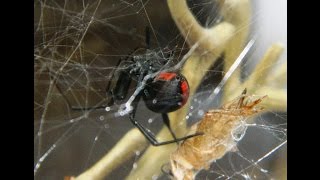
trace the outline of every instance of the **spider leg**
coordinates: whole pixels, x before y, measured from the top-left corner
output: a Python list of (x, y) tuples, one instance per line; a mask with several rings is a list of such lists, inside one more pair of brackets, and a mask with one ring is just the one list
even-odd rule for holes
[(191, 135), (186, 136), (182, 138), (177, 138), (173, 140), (168, 141), (160, 142), (157, 141), (155, 136), (148, 130), (144, 127), (138, 122), (134, 119), (134, 114), (131, 114), (129, 117), (129, 118), (135, 127), (136, 126), (149, 142), (154, 146), (158, 146), (165, 145), (173, 143), (176, 143), (180, 141), (186, 140), (186, 139), (194, 137), (199, 135), (203, 135), (203, 133), (198, 133)]
[[(114, 78), (115, 74), (116, 68), (120, 66), (120, 65), (123, 60), (123, 58), (120, 58), (118, 61), (115, 69), (113, 69), (111, 78), (110, 79), (108, 82), (107, 86), (106, 87), (106, 92), (109, 93), (110, 93), (110, 89), (111, 83), (113, 81), (110, 81)], [(114, 101), (113, 98), (113, 96), (111, 96), (111, 100), (112, 99), (111, 101)]]
[[(180, 138), (175, 138), (175, 136), (173, 132), (171, 133), (174, 137), (174, 140), (159, 142), (157, 141), (155, 136), (147, 129), (143, 126), (136, 120), (135, 119), (135, 115), (138, 103), (142, 95), (141, 92), (140, 94), (136, 96), (136, 97), (132, 103), (133, 109), (131, 113), (129, 114), (129, 118), (133, 125), (140, 130), (140, 131), (150, 143), (154, 146), (159, 146), (174, 143), (185, 140), (189, 138), (194, 137), (199, 135), (203, 135), (203, 133), (198, 133), (190, 135)], [(169, 131), (171, 132), (173, 130)], [(168, 128), (170, 129), (172, 128)]]
[[(174, 139), (175, 140), (177, 140), (176, 136), (171, 128), (169, 118), (167, 114), (166, 113), (162, 113), (162, 119), (164, 124), (166, 125)], [(178, 144), (178, 140), (176, 143)]]
[(72, 106), (71, 109), (75, 111), (82, 111), (93, 110), (100, 109), (104, 109), (109, 106), (100, 106), (86, 107), (78, 107)]
[[(92, 107), (82, 107), (72, 106), (70, 102), (61, 89), (56, 82), (56, 84), (55, 84), (59, 92), (63, 97), (65, 100), (67, 104), (69, 109), (76, 111), (90, 110), (99, 109), (105, 109), (105, 108), (113, 105), (116, 100), (121, 100), (125, 98), (123, 97), (115, 97), (120, 94), (114, 92), (119, 92), (119, 90), (123, 93), (119, 93), (125, 96), (129, 87), (131, 80), (131, 78), (126, 76), (125, 73), (128, 73), (128, 69), (126, 69), (118, 71), (118, 75), (121, 76), (121, 75), (125, 77), (118, 78), (114, 83), (113, 80), (116, 75), (117, 69), (123, 65), (128, 64), (126, 65), (130, 66), (130, 62), (134, 62), (134, 58), (132, 56), (136, 53), (140, 51), (147, 49), (145, 48), (141, 48), (137, 47), (139, 48), (135, 48), (133, 52), (129, 53), (128, 55), (124, 57), (119, 59), (114, 69), (111, 73), (112, 73), (112, 75), (106, 87), (107, 96), (111, 98), (110, 99), (107, 103), (106, 105), (102, 105), (105, 101), (105, 100)], [(148, 49), (150, 45), (150, 30), (148, 26), (147, 26), (145, 30), (146, 35), (145, 39), (147, 48)], [(125, 85), (123, 84), (127, 84), (127, 86)]]
[[(110, 100), (104, 105), (102, 105), (106, 100), (103, 101), (94, 106), (90, 107), (81, 107), (71, 106), (70, 102), (68, 100), (67, 103), (68, 105), (72, 110), (77, 111), (81, 111), (99, 109), (105, 109), (105, 108), (113, 105), (116, 98), (114, 92), (110, 89), (117, 87), (121, 84), (124, 83), (123, 81), (119, 83), (119, 78), (115, 83), (117, 84), (112, 84), (115, 77), (116, 71), (118, 67), (127, 62), (123, 61), (124, 60), (128, 59), (129, 56), (128, 54), (128, 57), (122, 58), (120, 58), (116, 65), (114, 69), (111, 73), (112, 73), (112, 75), (106, 87), (107, 97), (110, 97)], [(126, 70), (121, 70), (119, 74), (124, 75), (124, 74)], [(127, 78), (126, 81), (131, 80)], [(127, 89), (127, 87), (123, 88), (126, 89)], [(61, 94), (61, 90), (59, 90)], [(122, 76), (120, 79), (123, 78)], [(114, 86), (116, 87), (111, 87)], [(119, 89), (118, 87), (117, 90)], [(129, 86), (129, 83), (128, 84)]]

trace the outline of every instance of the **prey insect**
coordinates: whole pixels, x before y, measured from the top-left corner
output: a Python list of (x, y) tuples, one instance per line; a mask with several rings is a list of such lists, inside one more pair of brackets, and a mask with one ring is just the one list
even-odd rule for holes
[[(191, 133), (200, 133), (201, 131), (204, 135), (185, 140), (183, 143), (182, 142), (176, 151), (172, 153), (170, 157), (171, 173), (177, 180), (193, 180), (198, 172), (202, 169), (208, 169), (212, 162), (223, 157), (227, 152), (232, 150), (236, 145), (236, 141), (241, 140), (235, 136), (240, 134), (241, 138), (245, 132), (245, 128), (241, 127), (245, 126), (244, 121), (246, 118), (263, 110), (263, 108), (257, 106), (266, 96), (258, 98), (254, 96), (246, 94), (246, 88), (239, 97), (223, 106), (219, 109), (215, 109), (208, 111), (200, 122), (191, 127)], [(238, 131), (242, 129), (242, 133)]]
[[(176, 71), (165, 72), (165, 67), (168, 67), (172, 62), (174, 51), (166, 52), (158, 52), (150, 50), (150, 32), (148, 27), (146, 27), (146, 48), (138, 48), (130, 55), (125, 59), (120, 59), (106, 88), (107, 96), (111, 98), (105, 106), (99, 106), (82, 108), (80, 107), (71, 107), (72, 110), (80, 110), (103, 109), (112, 105), (117, 101), (124, 100), (127, 96), (131, 85), (134, 80), (136, 83), (136, 88), (140, 87), (147, 75), (158, 73), (155, 77), (148, 80), (143, 88), (134, 98), (131, 103), (131, 109), (129, 113), (129, 118), (133, 125), (140, 130), (140, 131), (152, 145), (157, 146), (173, 143), (178, 143), (179, 142), (195, 136), (201, 135), (201, 133), (197, 133), (183, 137), (177, 138), (171, 127), (167, 113), (175, 111), (183, 106), (187, 101), (189, 97), (189, 86), (185, 77), (180, 73)], [(158, 142), (155, 136), (147, 129), (135, 119), (135, 116), (138, 104), (141, 99), (143, 99), (148, 109), (157, 113), (161, 113), (163, 122), (169, 130), (174, 139), (172, 140), (162, 142)]]

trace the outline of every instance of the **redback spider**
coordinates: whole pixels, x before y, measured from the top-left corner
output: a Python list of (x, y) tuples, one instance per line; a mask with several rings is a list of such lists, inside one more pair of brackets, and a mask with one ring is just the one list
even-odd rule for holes
[[(84, 108), (71, 107), (72, 110), (77, 110), (101, 109), (113, 105), (115, 101), (123, 100), (127, 97), (129, 88), (132, 81), (137, 81), (136, 89), (142, 83), (146, 76), (154, 73), (159, 72), (156, 76), (147, 80), (144, 87), (135, 97), (131, 104), (131, 110), (129, 113), (129, 118), (133, 125), (138, 128), (145, 137), (152, 145), (157, 146), (164, 145), (185, 140), (186, 139), (202, 134), (200, 133), (189, 135), (181, 138), (177, 138), (170, 126), (169, 118), (167, 113), (175, 111), (179, 109), (187, 102), (189, 95), (189, 86), (187, 80), (181, 73), (172, 71), (168, 72), (160, 72), (170, 64), (173, 58), (174, 50), (169, 52), (156, 52), (149, 49), (150, 43), (150, 32), (148, 27), (146, 27), (146, 48), (137, 48), (127, 59), (123, 60), (120, 59), (110, 81), (109, 82), (106, 89), (107, 95), (111, 97), (110, 101), (108, 102), (106, 106), (99, 106)], [(161, 113), (163, 122), (169, 130), (175, 140), (171, 140), (163, 142), (158, 142), (153, 134), (136, 120), (135, 119), (135, 115), (138, 103), (141, 98), (145, 101), (147, 108), (156, 113)]]

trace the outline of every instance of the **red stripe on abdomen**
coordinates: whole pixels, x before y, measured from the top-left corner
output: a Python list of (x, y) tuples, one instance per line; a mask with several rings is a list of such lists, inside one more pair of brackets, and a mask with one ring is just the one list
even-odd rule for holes
[(157, 80), (170, 80), (174, 78), (175, 76), (176, 78), (176, 73), (164, 72), (162, 73), (161, 73), (157, 76)]
[(182, 105), (183, 105), (187, 102), (189, 95), (189, 87), (187, 82), (186, 81), (182, 81), (180, 86), (182, 95), (183, 95), (183, 100)]

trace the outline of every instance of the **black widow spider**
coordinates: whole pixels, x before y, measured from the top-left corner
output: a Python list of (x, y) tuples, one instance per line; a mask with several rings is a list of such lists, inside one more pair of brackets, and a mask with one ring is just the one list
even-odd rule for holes
[[(107, 86), (106, 90), (111, 99), (107, 104), (107, 106), (99, 106), (84, 108), (70, 107), (74, 110), (78, 110), (101, 109), (113, 105), (115, 101), (124, 100), (127, 96), (130, 85), (133, 80), (137, 82), (137, 87), (141, 84), (145, 77), (150, 74), (159, 72), (154, 78), (150, 78), (146, 83), (144, 87), (135, 97), (131, 104), (132, 107), (129, 113), (129, 118), (133, 125), (138, 128), (148, 141), (154, 146), (159, 146), (181, 141), (196, 136), (201, 135), (200, 133), (189, 135), (181, 138), (177, 138), (171, 128), (167, 113), (175, 111), (183, 106), (187, 102), (189, 95), (189, 86), (185, 77), (181, 74), (177, 72), (161, 72), (162, 69), (171, 63), (174, 50), (168, 53), (150, 51), (149, 47), (150, 45), (150, 32), (147, 26), (145, 31), (146, 35), (145, 39), (147, 48), (138, 48), (125, 60), (120, 59)], [(136, 120), (135, 119), (135, 115), (138, 103), (141, 98), (142, 97), (146, 105), (151, 111), (162, 114), (163, 123), (166, 125), (174, 139), (169, 141), (162, 142), (158, 142), (153, 134)]]

